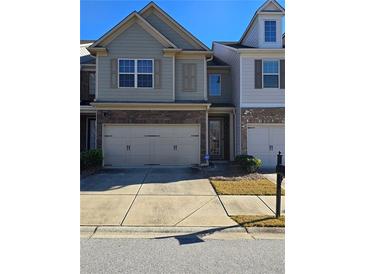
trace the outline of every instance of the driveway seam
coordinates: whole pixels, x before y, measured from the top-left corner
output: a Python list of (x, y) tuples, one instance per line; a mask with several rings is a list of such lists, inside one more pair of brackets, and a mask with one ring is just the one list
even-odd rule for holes
[(211, 182), (210, 179), (208, 179), (211, 186), (213, 190), (218, 198), (218, 199), (222, 206), (227, 216), (230, 218), (230, 216), (227, 211), (225, 207), (223, 202), (222, 201), (220, 197), (217, 193), (214, 187), (213, 187)]
[(257, 195), (255, 196), (261, 201), (268, 207), (271, 212), (273, 212), (274, 215), (276, 213), (263, 201), (265, 200), (263, 200)]
[(98, 226), (96, 226), (93, 232), (89, 237), (88, 240), (89, 240), (93, 237), (96, 232), (96, 231), (98, 228)]
[(172, 226), (176, 226), (180, 223), (185, 220), (199, 210), (214, 199), (216, 197), (213, 197), (213, 198), (209, 200), (201, 206), (195, 210), (179, 221)]
[(149, 168), (146, 173), (137, 192), (138, 193), (136, 193), (134, 198), (125, 215), (120, 224), (121, 227), (126, 218), (129, 213), (129, 212), (137, 197), (139, 192), (143, 185), (151, 169), (152, 168)]

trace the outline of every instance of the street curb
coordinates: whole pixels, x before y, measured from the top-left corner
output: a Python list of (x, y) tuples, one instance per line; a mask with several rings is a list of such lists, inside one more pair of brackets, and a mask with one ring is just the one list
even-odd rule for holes
[(83, 233), (87, 232), (92, 233), (111, 234), (137, 234), (141, 233), (146, 234), (150, 233), (153, 234), (167, 234), (171, 233), (184, 234), (188, 233), (191, 234), (212, 234), (217, 233), (221, 234), (230, 233), (257, 234), (285, 234), (285, 228), (281, 227), (249, 227), (245, 228), (240, 226), (234, 227), (169, 227), (144, 227), (122, 226), (80, 226), (80, 232)]
[(96, 230), (97, 226), (80, 226), (80, 232), (94, 232)]
[(274, 234), (280, 233), (284, 234), (285, 232), (285, 227), (246, 227), (248, 233), (276, 233)]
[(242, 227), (226, 227), (228, 228), (222, 227), (144, 227), (122, 226), (97, 226), (97, 232), (106, 232), (110, 233), (114, 232), (121, 233), (119, 232), (131, 233), (135, 232), (136, 233), (200, 233), (206, 231), (211, 231), (223, 233), (237, 232), (241, 232), (246, 233), (246, 230)]

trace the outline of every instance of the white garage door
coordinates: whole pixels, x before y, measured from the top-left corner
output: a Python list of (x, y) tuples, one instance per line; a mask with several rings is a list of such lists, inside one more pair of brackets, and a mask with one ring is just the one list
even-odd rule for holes
[[(285, 125), (256, 125), (254, 126), (248, 126), (247, 139), (247, 144), (248, 154), (256, 157), (262, 160), (263, 168), (272, 168), (276, 166), (277, 159), (277, 155), (279, 151), (284, 155), (285, 155)], [(283, 163), (285, 163), (285, 156), (283, 158)]]
[(116, 167), (121, 166), (150, 165), (188, 165), (200, 163), (200, 130), (199, 125), (104, 125), (103, 134), (104, 166)]

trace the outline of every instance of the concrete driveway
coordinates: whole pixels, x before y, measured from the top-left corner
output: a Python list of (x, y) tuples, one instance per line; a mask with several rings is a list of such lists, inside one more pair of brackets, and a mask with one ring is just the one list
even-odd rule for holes
[(154, 168), (135, 168), (111, 170), (104, 170), (81, 180), (81, 196), (80, 200), (81, 214), (81, 225), (151, 226), (200, 226), (215, 227), (237, 225), (227, 215), (215, 192), (203, 172), (198, 169), (186, 168)]

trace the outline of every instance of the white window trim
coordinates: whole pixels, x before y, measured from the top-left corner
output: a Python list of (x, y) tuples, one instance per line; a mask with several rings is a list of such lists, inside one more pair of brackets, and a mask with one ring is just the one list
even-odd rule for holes
[[(118, 58), (118, 64), (117, 62), (118, 68), (118, 80), (117, 78), (118, 84), (118, 88), (123, 89), (137, 88), (140, 89), (154, 89), (154, 59), (148, 58)], [(120, 66), (119, 65), (119, 61), (121, 60), (134, 60), (134, 64), (135, 68), (133, 73), (128, 72), (126, 73), (121, 73), (119, 70)], [(152, 73), (139, 73), (137, 71), (138, 64), (138, 60), (148, 60), (152, 61)], [(120, 74), (130, 74), (134, 75), (134, 87), (121, 87), (119, 77), (120, 79)], [(142, 75), (152, 75), (152, 87), (138, 87), (138, 76), (139, 74)]]
[[(215, 74), (210, 74), (208, 75), (209, 91), (209, 96), (221, 96), (222, 94), (222, 85), (221, 87), (222, 79), (222, 75), (217, 73), (213, 73)], [(211, 92), (210, 87), (211, 89), (210, 80), (210, 76), (218, 76), (220, 77), (219, 86), (219, 93), (220, 94), (216, 95), (211, 94)]]
[[(262, 62), (262, 88), (265, 89), (280, 89), (280, 60), (278, 59), (263, 59)], [(278, 87), (265, 87), (264, 82), (264, 75), (277, 75), (278, 77)], [(278, 72), (276, 73), (265, 73), (264, 70), (264, 62), (266, 61), (276, 61), (278, 64)]]
[[(278, 24), (277, 20), (271, 19), (267, 19), (265, 20), (264, 21), (264, 29), (263, 34), (264, 32), (264, 43), (277, 43), (277, 36), (278, 28), (277, 26)], [(274, 21), (275, 23), (275, 41), (266, 41), (266, 37), (265, 34), (266, 33), (265, 28), (265, 22), (269, 22), (270, 21)]]

